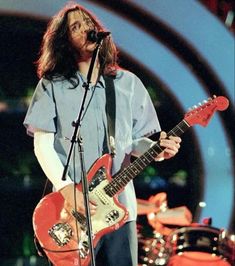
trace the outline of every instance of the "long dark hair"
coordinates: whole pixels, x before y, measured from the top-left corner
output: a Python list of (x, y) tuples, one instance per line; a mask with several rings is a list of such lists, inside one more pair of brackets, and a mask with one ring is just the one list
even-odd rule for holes
[[(38, 61), (36, 62), (37, 68), (37, 73), (39, 78), (44, 77), (48, 79), (52, 79), (55, 77), (60, 77), (68, 79), (73, 79), (78, 68), (76, 60), (76, 55), (75, 51), (71, 45), (69, 41), (68, 32), (68, 27), (67, 23), (68, 13), (72, 11), (78, 10), (84, 15), (89, 17), (94, 24), (95, 28), (99, 31), (105, 31), (105, 28), (103, 26), (93, 14), (83, 7), (75, 3), (69, 3), (56, 15), (52, 19), (49, 23), (46, 31), (44, 35), (40, 51), (40, 55)], [(99, 51), (99, 60), (101, 68), (101, 74), (110, 75), (115, 75), (118, 67), (117, 60), (117, 49), (111, 37), (109, 37), (104, 39)]]

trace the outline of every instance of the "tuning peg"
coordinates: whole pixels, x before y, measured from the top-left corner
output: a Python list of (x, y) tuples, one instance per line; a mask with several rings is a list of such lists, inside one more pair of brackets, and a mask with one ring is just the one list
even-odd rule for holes
[(213, 95), (214, 100), (216, 98), (218, 97), (215, 95)]
[(195, 105), (194, 104), (193, 109), (197, 109), (197, 105)]
[(203, 100), (203, 104), (207, 103), (208, 101), (207, 100)]

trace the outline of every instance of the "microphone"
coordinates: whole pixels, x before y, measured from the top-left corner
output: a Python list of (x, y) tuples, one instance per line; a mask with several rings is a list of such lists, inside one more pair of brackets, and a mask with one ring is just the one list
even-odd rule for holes
[(98, 32), (94, 30), (91, 30), (87, 32), (87, 40), (91, 42), (96, 42), (100, 41), (105, 38), (109, 35), (110, 35), (110, 32), (106, 32), (102, 31)]

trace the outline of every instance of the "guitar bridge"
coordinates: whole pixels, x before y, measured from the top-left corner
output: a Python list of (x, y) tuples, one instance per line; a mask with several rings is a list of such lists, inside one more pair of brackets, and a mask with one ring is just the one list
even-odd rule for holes
[(67, 223), (57, 223), (59, 224), (55, 224), (48, 232), (49, 234), (58, 245), (58, 246), (62, 246), (61, 247), (67, 244), (70, 240), (73, 234), (71, 226)]

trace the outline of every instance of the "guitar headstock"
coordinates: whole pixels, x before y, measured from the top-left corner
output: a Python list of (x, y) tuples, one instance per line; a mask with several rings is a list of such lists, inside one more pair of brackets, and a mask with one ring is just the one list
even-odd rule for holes
[(223, 96), (218, 96), (220, 97), (213, 96), (213, 98), (209, 98), (208, 100), (203, 102), (203, 104), (200, 104), (198, 108), (196, 105), (196, 107), (185, 114), (184, 118), (190, 126), (194, 125), (195, 124), (199, 124), (203, 126), (206, 126), (209, 122), (215, 112), (215, 111), (220, 110), (218, 111), (223, 111), (227, 109), (229, 105), (229, 102), (227, 98)]

